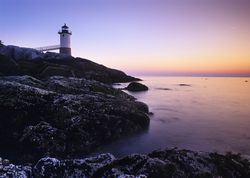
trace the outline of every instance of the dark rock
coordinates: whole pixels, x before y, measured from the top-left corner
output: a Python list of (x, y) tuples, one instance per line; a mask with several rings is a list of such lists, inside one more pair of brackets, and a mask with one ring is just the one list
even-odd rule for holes
[(83, 78), (100, 81), (106, 83), (115, 83), (136, 81), (141, 80), (127, 75), (123, 72), (118, 70), (108, 68), (102, 65), (98, 64), (86, 59), (78, 58), (62, 54), (54, 53), (49, 52), (44, 54), (34, 49), (26, 48), (22, 48), (15, 46), (2, 46), (0, 49), (0, 73), (3, 75), (9, 75), (12, 71), (11, 75), (29, 75), (38, 78), (42, 79), (57, 75), (69, 77), (74, 77)]
[(0, 65), (1, 73), (3, 74), (10, 75), (15, 74), (18, 69), (18, 64), (12, 59), (6, 56), (0, 54)]
[(155, 88), (158, 90), (172, 90), (169, 88)]
[(155, 177), (171, 177), (175, 178), (184, 177), (225, 177), (229, 178), (238, 177), (250, 177), (250, 165), (249, 161), (243, 159), (238, 155), (231, 154), (223, 155), (218, 154), (214, 153), (211, 154), (202, 152), (195, 152), (187, 150), (169, 149), (164, 150), (152, 152), (146, 155), (138, 154), (131, 155), (120, 159), (115, 160), (114, 162), (102, 169), (98, 176), (111, 177), (117, 177), (125, 174), (134, 176), (143, 175), (154, 178)]
[(36, 177), (93, 177), (94, 173), (98, 172), (100, 169), (109, 164), (113, 161), (115, 160), (114, 156), (110, 154), (100, 154), (99, 156), (82, 159), (64, 160), (59, 160), (55, 158), (48, 157), (40, 159), (36, 165), (34, 167), (34, 173)]
[(70, 78), (55, 76), (43, 80), (39, 80), (30, 76), (15, 76), (11, 77), (0, 77), (0, 140), (5, 144), (0, 147), (0, 153), (16, 153), (15, 157), (23, 161), (31, 161), (40, 157), (48, 155), (64, 158), (89, 152), (98, 146), (118, 138), (125, 135), (139, 131), (148, 127), (149, 123), (148, 112), (148, 107), (143, 103), (137, 101), (131, 96), (123, 92), (108, 85), (99, 82), (76, 78)]
[[(24, 166), (11, 164), (8, 159), (2, 159), (0, 156), (0, 177), (3, 178), (1, 177), (22, 178), (27, 178), (32, 177), (32, 167), (30, 166)], [(8, 162), (7, 164), (5, 163)]]
[(9, 163), (4, 165), (1, 157), (0, 160), (0, 177), (33, 177), (90, 177), (97, 178), (101, 177), (110, 178), (116, 177), (143, 178), (154, 178), (158, 177), (171, 178), (211, 178), (219, 177), (224, 178), (245, 178), (250, 177), (250, 163), (248, 160), (244, 159), (238, 154), (228, 153), (224, 155), (216, 153), (197, 152), (193, 151), (174, 148), (174, 149), (157, 150), (147, 154), (133, 154), (117, 159), (111, 154), (102, 154), (92, 157), (81, 159), (67, 159), (63, 160), (51, 157), (45, 157), (40, 159), (33, 167), (31, 166), (16, 165)]
[(178, 85), (180, 86), (192, 86), (189, 84), (185, 84), (181, 83), (181, 84)]
[[(23, 149), (31, 152), (34, 151), (33, 156), (34, 154), (36, 158), (37, 157), (41, 155), (40, 153), (45, 153), (49, 154), (50, 153), (57, 155), (61, 153), (66, 152), (66, 145), (65, 140), (66, 142), (66, 137), (65, 133), (61, 130), (52, 127), (49, 123), (42, 121), (41, 122), (34, 126), (30, 126), (26, 127), (24, 131), (22, 136), (19, 141), (23, 144)], [(34, 149), (36, 150), (32, 150), (32, 148)]]
[(101, 154), (97, 156), (81, 159), (70, 159), (62, 160), (50, 157), (46, 157), (39, 160), (33, 168), (33, 175), (36, 177), (91, 177), (95, 178), (102, 177), (109, 178), (114, 177), (145, 178), (154, 178), (158, 177), (171, 178), (180, 178), (184, 177), (189, 178), (211, 178), (215, 177), (230, 178), (245, 178), (250, 177), (250, 162), (239, 155), (230, 153), (223, 155), (215, 153), (197, 152), (186, 150), (182, 150), (175, 148), (173, 149), (158, 150), (147, 154), (132, 154), (119, 159), (116, 159), (112, 154)]
[(48, 66), (43, 70), (41, 71), (39, 75), (44, 78), (50, 76), (64, 76), (68, 77), (72, 76), (75, 77), (71, 70), (66, 66)]
[(154, 115), (154, 113), (152, 112), (147, 113), (150, 115)]
[(125, 89), (129, 91), (147, 91), (148, 89), (148, 87), (147, 86), (137, 82), (131, 82)]

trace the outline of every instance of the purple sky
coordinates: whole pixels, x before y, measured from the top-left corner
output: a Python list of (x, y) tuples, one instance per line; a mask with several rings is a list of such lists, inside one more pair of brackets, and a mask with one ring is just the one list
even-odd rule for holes
[(189, 74), (217, 73), (250, 74), (250, 0), (0, 0), (0, 7), (1, 39), (7, 46), (8, 44), (29, 47), (36, 47), (59, 44), (59, 36), (57, 32), (65, 21), (73, 32), (72, 39), (72, 49), (73, 55), (89, 59), (107, 66), (120, 69), (132, 74), (145, 74), (149, 73), (156, 74)]

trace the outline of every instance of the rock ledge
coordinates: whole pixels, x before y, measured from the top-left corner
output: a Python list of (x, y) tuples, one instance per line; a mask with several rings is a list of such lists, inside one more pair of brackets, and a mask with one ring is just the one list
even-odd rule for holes
[(101, 154), (93, 157), (81, 159), (71, 159), (61, 160), (50, 157), (41, 158), (34, 166), (16, 166), (10, 163), (8, 166), (4, 165), (2, 170), (0, 170), (0, 176), (12, 175), (12, 177), (19, 177), (16, 175), (21, 175), (25, 177), (87, 177), (96, 178), (100, 177), (111, 178), (120, 177), (139, 178), (154, 178), (158, 177), (171, 178), (182, 178), (184, 177), (191, 178), (245, 178), (250, 177), (250, 162), (239, 155), (228, 153), (225, 155), (215, 153), (197, 152), (186, 150), (182, 150), (174, 148), (174, 149), (157, 150), (147, 154), (134, 154), (120, 158), (116, 158), (111, 154)]

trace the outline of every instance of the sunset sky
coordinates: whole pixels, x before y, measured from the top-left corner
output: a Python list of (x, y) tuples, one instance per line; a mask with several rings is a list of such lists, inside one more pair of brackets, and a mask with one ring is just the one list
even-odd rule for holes
[(145, 74), (164, 75), (246, 75), (250, 76), (250, 0), (0, 0), (0, 39), (7, 45), (16, 45), (26, 47), (36, 47), (59, 44), (59, 36), (57, 33), (61, 26), (65, 23), (69, 26), (73, 33), (72, 38), (72, 50), (73, 56), (86, 58), (106, 66), (122, 70), (133, 75)]

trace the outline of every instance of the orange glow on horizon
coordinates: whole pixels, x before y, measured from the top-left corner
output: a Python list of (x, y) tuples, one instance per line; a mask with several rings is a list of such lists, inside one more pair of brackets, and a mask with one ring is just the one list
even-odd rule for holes
[(197, 63), (193, 63), (191, 60), (188, 64), (188, 62), (184, 62), (180, 64), (178, 63), (165, 62), (150, 64), (133, 65), (129, 66), (117, 66), (116, 68), (134, 73), (163, 73), (161, 74), (168, 73), (178, 73), (209, 74), (231, 74), (229, 75), (238, 74), (242, 74), (249, 75), (250, 77), (250, 63), (243, 63), (235, 61), (230, 61), (226, 63), (222, 62), (216, 62), (216, 60), (214, 61)]

